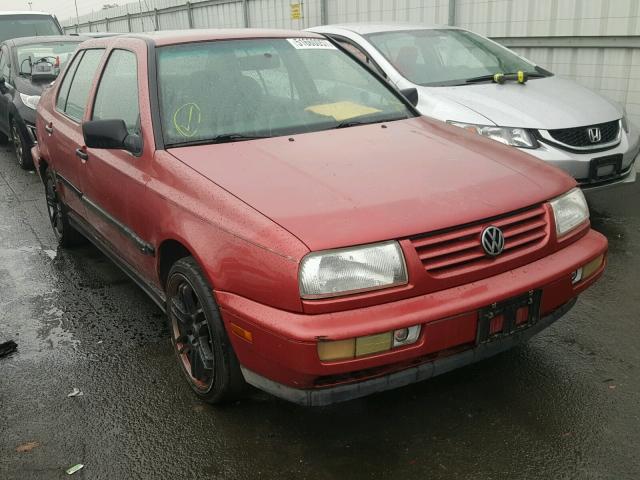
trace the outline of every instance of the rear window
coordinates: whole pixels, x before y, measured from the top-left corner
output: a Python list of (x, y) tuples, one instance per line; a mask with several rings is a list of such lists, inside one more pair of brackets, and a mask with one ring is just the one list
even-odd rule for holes
[(33, 65), (42, 62), (47, 62), (56, 66), (58, 71), (64, 67), (68, 60), (72, 57), (80, 42), (57, 42), (37, 43), (18, 46), (16, 50), (19, 72), (25, 74), (31, 74), (33, 69)]
[(53, 17), (48, 15), (0, 15), (0, 41), (4, 41), (8, 39), (23, 37), (54, 35), (59, 35), (63, 34)]

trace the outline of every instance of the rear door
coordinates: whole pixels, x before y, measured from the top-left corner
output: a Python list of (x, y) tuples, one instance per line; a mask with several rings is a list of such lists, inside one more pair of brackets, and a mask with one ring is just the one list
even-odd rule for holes
[(104, 49), (88, 49), (79, 52), (66, 70), (65, 75), (58, 90), (54, 108), (50, 118), (44, 119), (46, 133), (48, 137), (49, 153), (55, 171), (62, 188), (62, 197), (68, 206), (84, 217), (85, 211), (80, 197), (83, 191), (86, 160), (86, 154), (81, 126), (90, 92), (95, 80), (96, 73), (102, 61)]
[(138, 156), (124, 150), (110, 149), (87, 149), (88, 159), (86, 163), (85, 200), (89, 221), (122, 259), (148, 278), (152, 277), (155, 266), (153, 259), (153, 248), (148, 242), (148, 231), (146, 227), (157, 213), (149, 211), (145, 201), (150, 166), (153, 158), (152, 135), (142, 129), (141, 124), (150, 125), (149, 121), (141, 123), (141, 110), (147, 115), (148, 106), (142, 109), (141, 98), (146, 90), (146, 45), (142, 42), (123, 40), (117, 45), (126, 45), (126, 49), (116, 45), (109, 53), (97, 87), (90, 116), (92, 120), (118, 119), (124, 121), (130, 134), (141, 135), (143, 142), (143, 150)]

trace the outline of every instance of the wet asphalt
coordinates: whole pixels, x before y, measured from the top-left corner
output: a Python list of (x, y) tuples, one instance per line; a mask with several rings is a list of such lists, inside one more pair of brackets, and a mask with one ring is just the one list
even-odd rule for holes
[[(610, 239), (610, 264), (601, 282), (581, 296), (577, 306), (564, 318), (525, 345), (494, 358), (416, 385), (323, 409), (305, 409), (255, 391), (234, 405), (219, 408), (202, 404), (190, 393), (172, 356), (164, 317), (151, 301), (109, 261), (92, 246), (66, 251), (58, 249), (46, 217), (43, 188), (35, 174), (19, 170), (9, 147), (0, 144), (0, 342), (12, 339), (18, 343), (18, 353), (0, 360), (0, 479), (66, 479), (65, 469), (80, 462), (86, 466), (73, 479), (158, 478), (461, 479), (629, 479), (640, 478), (640, 321), (637, 309), (640, 302), (640, 184), (590, 196), (594, 227)], [(83, 396), (67, 397), (75, 387), (83, 392)]]

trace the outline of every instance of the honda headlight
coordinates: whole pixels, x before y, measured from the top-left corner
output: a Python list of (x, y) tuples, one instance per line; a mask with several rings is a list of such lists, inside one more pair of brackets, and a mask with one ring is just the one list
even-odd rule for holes
[(550, 202), (552, 208), (554, 213), (557, 236), (559, 237), (569, 232), (589, 219), (589, 209), (583, 193), (578, 187), (574, 189)]
[(23, 104), (28, 107), (34, 110), (35, 110), (40, 99), (40, 95), (28, 95), (21, 93), (20, 92), (20, 97)]
[(526, 129), (520, 128), (489, 126), (470, 124), (453, 121), (447, 121), (449, 124), (472, 131), (480, 135), (507, 145), (523, 148), (538, 148), (539, 145), (537, 141)]
[(330, 297), (390, 287), (407, 283), (408, 279), (406, 266), (403, 254), (399, 243), (394, 240), (382, 243), (309, 253), (301, 261), (299, 273), (299, 287), (301, 297), (309, 299)]

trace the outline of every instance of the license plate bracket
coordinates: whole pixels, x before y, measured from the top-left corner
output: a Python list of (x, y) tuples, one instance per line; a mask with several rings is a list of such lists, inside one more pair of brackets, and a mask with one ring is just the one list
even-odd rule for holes
[(512, 334), (519, 330), (525, 329), (535, 324), (540, 319), (540, 308), (541, 290), (531, 290), (525, 294), (500, 302), (495, 303), (478, 311), (478, 320), (476, 344), (487, 343)]

